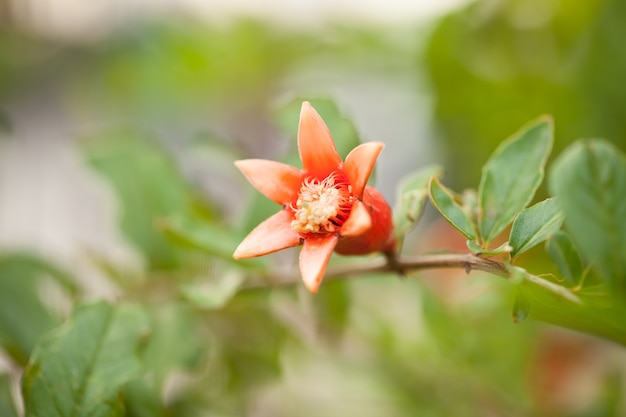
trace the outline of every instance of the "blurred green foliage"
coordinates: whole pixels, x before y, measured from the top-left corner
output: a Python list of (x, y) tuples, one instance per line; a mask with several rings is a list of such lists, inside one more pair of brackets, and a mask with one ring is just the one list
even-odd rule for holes
[[(298, 166), (295, 138), (299, 101), (311, 100), (332, 131), (342, 157), (359, 142), (360, 132), (333, 102), (311, 94), (320, 80), (291, 82), (300, 75), (329, 71), (359, 74), (370, 71), (393, 81), (399, 73), (420, 74), (425, 64), (432, 80), (435, 132), (447, 156), (445, 182), (457, 189), (479, 183), (480, 167), (504, 137), (541, 113), (555, 114), (557, 152), (576, 137), (601, 135), (623, 147), (625, 94), (621, 94), (621, 74), (625, 72), (623, 5), (617, 0), (597, 0), (577, 3), (553, 0), (480, 1), (441, 20), (430, 37), (424, 61), (418, 61), (416, 30), (331, 27), (323, 35), (245, 20), (222, 28), (184, 19), (133, 25), (94, 45), (69, 46), (5, 30), (0, 37), (0, 128), (9, 137), (15, 131), (8, 108), (12, 99), (47, 86), (56, 91), (59, 107), (77, 129), (84, 163), (100, 175), (117, 199), (119, 231), (145, 262), (137, 277), (97, 253), (92, 260), (116, 291), (108, 302), (89, 303), (89, 293), (77, 284), (80, 280), (41, 258), (3, 253), (0, 262), (0, 346), (15, 368), (22, 370), (31, 359), (23, 390), (27, 400), (26, 415), (35, 415), (34, 404), (47, 405), (43, 386), (82, 360), (95, 336), (80, 342), (75, 323), (82, 323), (81, 337), (105, 329), (92, 347), (120, 353), (109, 364), (132, 364), (123, 368), (97, 366), (83, 373), (80, 401), (85, 414), (103, 398), (85, 392), (103, 392), (117, 414), (138, 417), (269, 415), (456, 416), (603, 416), (608, 409), (616, 415), (625, 407), (619, 395), (622, 375), (588, 375), (586, 382), (597, 387), (590, 401), (577, 409), (554, 406), (536, 388), (556, 371), (550, 361), (542, 361), (539, 352), (563, 353), (547, 344), (552, 331), (529, 320), (512, 325), (511, 306), (517, 320), (534, 317), (593, 333), (596, 322), (616, 322), (603, 336), (614, 339), (623, 334), (620, 315), (608, 319), (605, 310), (580, 323), (585, 311), (563, 308), (559, 301), (524, 284), (515, 288), (502, 280), (475, 273), (458, 284), (455, 271), (426, 280), (378, 274), (326, 283), (314, 298), (297, 286), (272, 288), (271, 282), (294, 270), (298, 253), (287, 252), (248, 262), (235, 262), (229, 257), (242, 236), (279, 207), (251, 189), (236, 188), (245, 182), (222, 162), (264, 153)], [(567, 287), (575, 286), (585, 266), (576, 251), (582, 237), (562, 233), (549, 242), (558, 268), (535, 249), (520, 256), (523, 265), (557, 271)], [(428, 179), (422, 174), (405, 184), (414, 193), (404, 209), (421, 216)], [(45, 286), (49, 279), (68, 296), (72, 320), (51, 306)], [(0, 373), (0, 411), (15, 415), (9, 378)], [(237, 199), (227, 205), (197, 175), (227, 187)], [(443, 239), (441, 250), (455, 240), (444, 233), (424, 233), (423, 239)], [(566, 389), (569, 381), (558, 380), (551, 389)], [(132, 310), (135, 321), (115, 316)], [(363, 96), (375, 104), (378, 97), (366, 90)], [(562, 366), (580, 369), (576, 358)], [(600, 279), (590, 276), (588, 293)], [(612, 350), (598, 343), (600, 355)], [(410, 230), (415, 218), (402, 225)], [(439, 177), (440, 167), (429, 167)], [(604, 293), (596, 306), (601, 311)]]
[(438, 137), (445, 142), (445, 151), (450, 161), (450, 181), (461, 188), (477, 182), (478, 172), (472, 167), (476, 162), (485, 160), (497, 143), (510, 132), (512, 126), (519, 126), (541, 114), (552, 114), (556, 122), (555, 155), (570, 142), (581, 137), (605, 137), (623, 149), (626, 145), (626, 127), (622, 115), (626, 106), (626, 99), (620, 77), (626, 70), (626, 50), (623, 46), (626, 30), (623, 20), (626, 15), (626, 6), (622, 0), (593, 0), (582, 2), (559, 0), (497, 0), (475, 2), (469, 7), (444, 18), (430, 37), (425, 59), (434, 94), (436, 122)]
[(170, 118), (188, 118), (190, 114), (206, 114), (235, 106), (252, 105), (271, 94), (289, 66), (299, 57), (307, 54), (311, 41), (296, 34), (290, 36), (253, 21), (240, 22), (230, 29), (215, 28), (185, 20), (177, 23), (142, 27), (124, 34), (101, 50), (100, 67), (89, 81), (97, 93), (116, 111), (124, 112), (142, 110), (154, 115), (166, 115)]
[(88, 141), (85, 151), (88, 162), (104, 177), (110, 181), (116, 192), (122, 207), (120, 226), (123, 232), (141, 251), (146, 256), (150, 269), (163, 269), (179, 267), (181, 262), (177, 252), (158, 229), (158, 220), (180, 212), (190, 217), (194, 206), (192, 193), (186, 192), (187, 185), (170, 160), (150, 142), (131, 133), (112, 133), (99, 140)]

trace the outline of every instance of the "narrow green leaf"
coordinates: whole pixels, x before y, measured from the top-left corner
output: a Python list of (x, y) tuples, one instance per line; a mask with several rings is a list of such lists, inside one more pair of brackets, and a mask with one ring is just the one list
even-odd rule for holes
[(559, 198), (560, 204), (566, 216), (565, 224), (582, 256), (600, 275), (609, 284), (614, 293), (626, 298), (626, 158), (617, 148), (603, 140), (588, 140), (578, 142), (566, 149), (555, 163), (550, 176), (550, 191)]
[(234, 260), (232, 256), (237, 246), (241, 241), (243, 237), (229, 229), (224, 225), (213, 222), (194, 215), (186, 215), (176, 214), (163, 219), (159, 222), (159, 226), (169, 239), (173, 242), (195, 248), (238, 266), (257, 267), (261, 268), (265, 264), (265, 260), (261, 258), (257, 258), (242, 260)]
[(232, 231), (227, 230), (224, 226), (205, 220), (186, 215), (176, 214), (160, 220), (159, 227), (171, 238), (206, 252), (209, 254), (225, 259), (232, 259), (232, 255), (240, 240)]
[(576, 285), (581, 279), (583, 275), (584, 267), (582, 260), (571, 239), (567, 233), (560, 231), (552, 236), (547, 242), (546, 249), (550, 257), (557, 267), (563, 277), (570, 286)]
[(16, 409), (11, 391), (11, 379), (9, 375), (5, 374), (0, 374), (0, 416), (5, 417), (19, 417)]
[(204, 309), (219, 309), (225, 306), (231, 298), (235, 296), (245, 279), (244, 275), (234, 270), (223, 274), (213, 279), (200, 282), (188, 283), (181, 286), (181, 292), (184, 297), (192, 303), (197, 306)]
[(472, 240), (476, 240), (477, 236), (475, 225), (462, 208), (456, 201), (451, 191), (444, 187), (437, 179), (433, 177), (430, 182), (429, 187), (429, 192), (431, 200), (436, 209), (442, 214), (447, 221), (468, 239)]
[(401, 242), (404, 235), (410, 231), (417, 223), (423, 212), (428, 194), (428, 185), (431, 178), (443, 176), (443, 168), (438, 165), (431, 165), (422, 168), (407, 176), (400, 182), (397, 192), (397, 201), (393, 211), (394, 219), (394, 231), (397, 241)]
[(535, 320), (539, 320), (605, 338), (626, 346), (626, 309), (621, 305), (614, 304), (608, 309), (604, 299), (599, 299), (595, 296), (587, 297), (581, 296), (582, 302), (573, 302), (560, 296), (555, 296), (555, 292), (545, 286), (539, 286), (532, 282), (526, 281), (521, 284), (526, 295), (531, 300), (532, 306), (531, 317)]
[(563, 223), (564, 217), (556, 198), (549, 198), (530, 207), (522, 210), (515, 219), (512, 226), (509, 239), (509, 243), (513, 248), (510, 256), (514, 257), (522, 253), (547, 239), (554, 233), (558, 231)]
[(146, 318), (141, 311), (128, 307), (115, 308), (103, 302), (81, 306), (76, 309), (67, 323), (40, 340), (33, 353), (22, 382), (25, 410), (26, 417), (111, 417), (123, 415), (121, 399), (119, 395), (121, 387), (138, 371), (139, 367), (135, 354), (139, 339), (146, 329)]
[(512, 318), (515, 323), (518, 323), (526, 319), (530, 313), (531, 303), (527, 296), (524, 294), (523, 289), (518, 287), (516, 292), (514, 301), (512, 314)]
[(532, 199), (544, 176), (544, 166), (551, 150), (553, 139), (553, 123), (550, 117), (544, 116), (528, 124), (501, 144), (492, 155), (483, 168), (481, 180), (478, 191), (479, 196), (480, 212), (479, 221), (482, 240), (487, 245), (511, 223), (519, 211), (525, 207)]

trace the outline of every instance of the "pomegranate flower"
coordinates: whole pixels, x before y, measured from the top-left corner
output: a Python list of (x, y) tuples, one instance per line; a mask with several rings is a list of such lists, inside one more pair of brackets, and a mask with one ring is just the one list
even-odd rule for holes
[(303, 281), (309, 292), (316, 293), (324, 276), (327, 264), (333, 251), (346, 255), (357, 255), (380, 251), (391, 252), (394, 247), (392, 217), (389, 205), (378, 191), (366, 184), (384, 144), (377, 142), (364, 143), (352, 150), (343, 162), (336, 150), (331, 134), (320, 116), (308, 102), (303, 102), (301, 110), (298, 133), (298, 146), (302, 165), (300, 169), (274, 161), (255, 159), (239, 160), (234, 163), (254, 187), (267, 197), (282, 206), (281, 210), (257, 226), (240, 244), (233, 255), (237, 259), (257, 257), (302, 244), (299, 265)]

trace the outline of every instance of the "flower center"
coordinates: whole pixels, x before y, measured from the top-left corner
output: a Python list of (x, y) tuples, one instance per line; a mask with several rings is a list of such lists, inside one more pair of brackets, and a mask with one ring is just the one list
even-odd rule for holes
[(312, 233), (316, 234), (335, 233), (346, 221), (350, 213), (353, 202), (351, 194), (351, 187), (342, 173), (333, 172), (323, 180), (310, 177), (303, 181), (295, 206), (291, 206), (295, 218), (291, 223), (291, 227), (295, 232), (303, 234)]

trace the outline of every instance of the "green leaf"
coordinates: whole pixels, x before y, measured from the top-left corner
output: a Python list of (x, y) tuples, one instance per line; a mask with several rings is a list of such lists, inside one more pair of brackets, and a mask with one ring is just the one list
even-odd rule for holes
[(188, 186), (168, 155), (153, 142), (134, 133), (119, 133), (106, 135), (87, 142), (84, 148), (89, 164), (110, 182), (118, 197), (121, 207), (120, 227), (132, 243), (144, 253), (152, 269), (165, 269), (175, 267), (180, 263), (179, 254), (171, 244), (156, 227), (158, 221), (162, 218), (175, 213), (190, 212), (193, 202)]
[(513, 306), (512, 317), (514, 322), (518, 323), (526, 319), (530, 313), (531, 303), (527, 296), (524, 294), (524, 290), (522, 288), (518, 288), (516, 292)]
[(0, 416), (5, 417), (18, 417), (18, 415), (11, 392), (11, 377), (7, 374), (0, 374)]
[(560, 204), (566, 216), (565, 224), (583, 258), (599, 272), (600, 277), (608, 282), (614, 293), (626, 298), (626, 160), (621, 152), (608, 142), (601, 140), (587, 140), (577, 142), (564, 151), (555, 163), (550, 176), (550, 191), (559, 198)]
[(25, 410), (26, 417), (111, 417), (124, 415), (120, 394), (121, 387), (137, 373), (139, 366), (135, 353), (140, 338), (146, 330), (146, 317), (140, 310), (128, 307), (115, 307), (103, 302), (81, 306), (76, 309), (67, 323), (41, 339), (34, 351), (22, 382)]
[(553, 123), (550, 117), (544, 116), (528, 124), (501, 144), (492, 155), (483, 168), (482, 175), (478, 191), (479, 196), (480, 212), (479, 220), (481, 237), (486, 246), (511, 223), (519, 211), (525, 207), (532, 199), (536, 190), (542, 182), (545, 164), (551, 150), (553, 139)]
[(563, 277), (570, 286), (576, 285), (582, 278), (584, 270), (584, 266), (582, 260), (569, 235), (563, 231), (559, 231), (552, 236), (548, 241), (546, 245), (546, 249), (550, 257), (557, 267)]
[(433, 204), (449, 223), (464, 235), (467, 239), (476, 240), (477, 236), (475, 225), (462, 208), (456, 201), (451, 191), (444, 187), (434, 176), (430, 181), (429, 188), (430, 197)]
[(509, 243), (513, 248), (510, 256), (514, 257), (524, 252), (547, 239), (553, 234), (559, 230), (564, 220), (564, 215), (560, 208), (556, 198), (549, 198), (530, 207), (522, 210), (515, 219), (512, 226), (509, 239)]
[[(260, 269), (264, 269), (267, 261), (263, 258), (256, 258), (241, 260), (235, 260), (232, 256), (243, 237), (223, 225), (195, 215), (184, 215), (178, 214), (162, 219), (160, 227), (172, 242), (182, 244), (200, 250), (229, 263), (241, 267)], [(193, 284), (187, 288), (183, 288), (183, 293), (190, 295), (190, 299), (201, 304), (212, 304), (217, 300), (208, 301), (205, 291), (201, 290), (197, 297), (193, 295), (196, 285)], [(238, 288), (239, 284), (233, 285), (223, 282), (216, 285), (226, 292), (218, 298), (226, 297), (227, 293)], [(210, 289), (201, 283), (200, 288)], [(233, 287), (227, 291), (226, 287)], [(214, 286), (213, 282), (209, 287)], [(259, 193), (263, 198), (267, 199)]]
[(52, 278), (64, 288), (70, 292), (74, 290), (72, 279), (63, 272), (39, 258), (24, 254), (12, 254), (0, 257), (0, 343), (6, 351), (17, 363), (25, 365), (38, 338), (44, 333), (57, 326), (61, 320), (58, 314), (51, 310), (43, 301), (40, 294), (40, 288), (47, 278)]
[(521, 284), (532, 305), (531, 318), (606, 338), (626, 346), (626, 323), (624, 319), (626, 311), (622, 305), (613, 305), (607, 308), (604, 300), (596, 297), (581, 297), (583, 302), (571, 302), (561, 297), (545, 286), (539, 286), (530, 281), (526, 281)]
[(462, 208), (465, 214), (471, 219), (474, 226), (475, 230), (477, 230), (477, 224), (478, 215), (479, 207), (478, 209), (477, 191), (473, 189), (465, 189), (461, 194), (460, 199), (462, 203)]
[(430, 165), (414, 172), (405, 177), (400, 183), (398, 187), (396, 204), (393, 211), (394, 231), (397, 241), (401, 242), (404, 236), (413, 228), (420, 218), (424, 208), (428, 194), (428, 185), (431, 178), (435, 177), (437, 178), (443, 175), (443, 168), (438, 165)]

